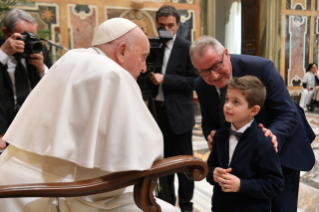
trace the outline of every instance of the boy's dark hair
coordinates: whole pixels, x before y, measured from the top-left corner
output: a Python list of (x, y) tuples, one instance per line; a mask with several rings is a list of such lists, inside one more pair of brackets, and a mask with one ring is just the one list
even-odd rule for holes
[(250, 108), (256, 105), (262, 107), (264, 103), (266, 96), (266, 89), (262, 82), (256, 77), (247, 75), (248, 76), (238, 77), (240, 78), (234, 77), (228, 84), (228, 89), (235, 89), (240, 91), (246, 99), (248, 103), (248, 107)]
[(180, 15), (176, 8), (173, 7), (168, 5), (165, 5), (161, 7), (156, 13), (156, 22), (158, 22), (158, 18), (164, 16), (164, 17), (173, 16), (176, 18), (176, 23), (178, 24), (180, 21)]

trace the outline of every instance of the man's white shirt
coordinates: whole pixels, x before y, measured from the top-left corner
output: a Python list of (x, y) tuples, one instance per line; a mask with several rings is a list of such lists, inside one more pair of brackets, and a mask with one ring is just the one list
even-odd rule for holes
[[(171, 51), (173, 47), (176, 37), (176, 33), (171, 41), (170, 39), (167, 43), (166, 43), (164, 55), (163, 59), (163, 63), (161, 72), (164, 76), (165, 75), (168, 62), (170, 57)], [(162, 85), (162, 82), (159, 86), (158, 94), (155, 98), (155, 100), (159, 101), (163, 101), (165, 100), (164, 97)]]

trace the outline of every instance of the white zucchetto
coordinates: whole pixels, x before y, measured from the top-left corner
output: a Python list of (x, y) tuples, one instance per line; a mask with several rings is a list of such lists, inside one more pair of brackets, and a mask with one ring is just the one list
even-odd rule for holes
[(129, 20), (124, 18), (113, 18), (106, 21), (99, 26), (95, 32), (93, 37), (92, 46), (108, 43), (114, 40), (119, 38), (137, 26), (136, 24)]

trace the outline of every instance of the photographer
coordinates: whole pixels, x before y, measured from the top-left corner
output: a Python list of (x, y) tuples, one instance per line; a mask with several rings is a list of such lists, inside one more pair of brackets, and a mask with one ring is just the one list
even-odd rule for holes
[[(161, 27), (173, 33), (173, 39), (166, 42), (164, 52), (162, 67), (157, 69), (155, 73), (151, 73), (151, 80), (154, 85), (155, 107), (160, 128), (164, 136), (164, 158), (179, 155), (193, 155), (192, 144), (192, 129), (195, 123), (194, 116), (194, 105), (193, 98), (194, 82), (198, 75), (196, 70), (193, 66), (190, 59), (189, 52), (190, 42), (176, 35), (176, 33), (180, 25), (180, 14), (173, 6), (163, 6), (156, 12), (156, 23), (158, 28)], [(178, 173), (179, 186), (178, 193), (179, 205), (182, 211), (193, 211), (191, 200), (193, 196), (194, 182), (190, 180), (182, 173)], [(175, 206), (176, 199), (174, 189), (174, 174), (167, 177), (168, 186), (170, 198), (168, 201)]]
[(16, 8), (9, 11), (5, 16), (3, 21), (4, 25), (2, 29), (3, 37), (0, 37), (0, 118), (0, 149), (4, 149), (6, 147), (6, 143), (2, 139), (3, 134), (5, 133), (24, 101), (30, 92), (36, 85), (44, 74), (47, 69), (51, 66), (51, 61), (49, 57), (47, 49), (43, 46), (42, 52), (35, 54), (29, 53), (26, 55), (24, 54), (27, 40), (24, 40), (21, 34), (25, 32), (30, 32), (36, 35), (37, 29), (37, 24), (33, 17), (28, 13), (22, 10)]

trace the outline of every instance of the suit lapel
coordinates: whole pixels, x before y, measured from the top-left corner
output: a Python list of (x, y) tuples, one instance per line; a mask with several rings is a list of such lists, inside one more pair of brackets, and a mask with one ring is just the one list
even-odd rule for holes
[(173, 45), (170, 55), (169, 60), (167, 64), (166, 71), (166, 73), (170, 74), (174, 73), (173, 64), (175, 60), (175, 57), (179, 55), (180, 55), (180, 51), (181, 47), (180, 39), (176, 34), (176, 38)]
[[(219, 109), (219, 98), (218, 94), (216, 90), (216, 87), (208, 84), (203, 80), (205, 86), (203, 90), (205, 93), (205, 100), (206, 98), (208, 103), (211, 110), (212, 111), (218, 111)], [(217, 120), (219, 120), (219, 114), (217, 117)]]
[(225, 141), (224, 139), (225, 143), (225, 149), (224, 149), (225, 151), (224, 164), (223, 164), (226, 169), (229, 167), (229, 134), (226, 128), (225, 129)]
[(1, 66), (3, 70), (3, 73), (2, 71), (4, 78), (4, 80), (6, 80), (10, 86), (11, 91), (13, 92), (13, 85), (10, 77), (7, 71), (8, 67), (7, 65), (2, 65), (1, 63)]
[[(249, 127), (245, 130), (243, 134), (239, 140), (234, 150), (232, 157), (232, 161), (240, 161), (241, 153), (242, 152), (247, 148), (247, 144), (249, 144), (251, 139), (254, 138), (255, 138), (258, 127), (256, 121), (254, 120)], [(232, 164), (233, 163), (229, 164), (232, 165)]]
[[(11, 91), (13, 92), (13, 85), (10, 77), (7, 71), (8, 67), (7, 65), (2, 65), (4, 64), (0, 63), (1, 68), (4, 78), (4, 80), (6, 80), (10, 86)], [(5, 40), (5, 39), (2, 35), (0, 38), (0, 46), (2, 46), (4, 44)]]

